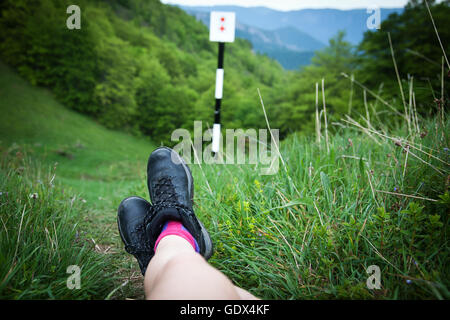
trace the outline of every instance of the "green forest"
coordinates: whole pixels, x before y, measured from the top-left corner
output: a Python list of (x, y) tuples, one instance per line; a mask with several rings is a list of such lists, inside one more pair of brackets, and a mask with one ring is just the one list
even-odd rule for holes
[[(170, 133), (177, 128), (192, 130), (194, 120), (201, 120), (210, 125), (213, 119), (215, 72), (217, 61), (217, 44), (209, 42), (209, 32), (204, 25), (178, 8), (161, 4), (158, 0), (78, 1), (81, 12), (81, 30), (69, 30), (66, 26), (68, 1), (28, 0), (14, 0), (0, 3), (0, 58), (33, 84), (50, 88), (60, 102), (77, 111), (91, 116), (107, 127), (151, 137), (154, 142), (170, 144)], [(297, 71), (289, 72), (268, 57), (253, 53), (250, 42), (240, 39), (226, 47), (224, 96), (222, 117), (224, 128), (264, 128), (265, 124), (257, 92), (260, 88), (273, 128), (279, 128), (282, 139), (294, 132), (313, 133), (316, 94), (314, 85), (323, 79), (330, 122), (338, 120), (346, 113), (358, 118), (365, 113), (362, 103), (364, 94), (363, 87), (367, 89), (367, 102), (370, 108), (386, 107), (376, 103), (375, 95), (379, 96), (392, 108), (403, 111), (411, 84), (415, 88), (418, 113), (425, 116), (438, 112), (439, 105), (433, 100), (440, 95), (442, 51), (424, 4), (418, 1), (410, 1), (402, 15), (393, 14), (382, 23), (380, 31), (366, 33), (361, 44), (356, 47), (345, 41), (345, 34), (336, 29), (336, 35), (322, 51), (316, 52), (312, 64)], [(450, 12), (449, 0), (431, 6), (436, 26), (445, 26)], [(450, 42), (450, 28), (440, 27), (440, 39), (447, 49)], [(393, 66), (392, 51), (398, 71), (398, 78)]]

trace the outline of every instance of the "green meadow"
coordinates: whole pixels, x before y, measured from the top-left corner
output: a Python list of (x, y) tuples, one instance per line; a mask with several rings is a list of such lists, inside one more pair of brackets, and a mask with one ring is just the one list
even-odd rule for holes
[[(372, 107), (360, 123), (348, 117), (333, 125), (335, 133), (328, 133), (323, 125), (314, 135), (306, 136), (294, 134), (281, 141), (279, 169), (276, 174), (263, 176), (256, 165), (192, 165), (195, 184), (195, 211), (211, 234), (216, 249), (210, 263), (229, 276), (234, 283), (265, 299), (449, 299), (449, 192), (449, 120), (444, 112), (426, 121), (412, 111), (407, 117), (401, 116), (389, 126), (376, 122), (379, 114)], [(7, 66), (0, 64), (0, 177), (0, 299), (143, 299), (142, 278), (134, 258), (125, 253), (117, 230), (116, 211), (121, 200), (131, 194), (148, 198), (146, 187), (146, 160), (156, 145), (148, 139), (106, 129), (91, 119), (70, 110), (58, 103), (50, 91), (30, 85)], [(69, 265), (81, 266), (81, 289), (69, 290), (66, 285)], [(380, 267), (380, 289), (368, 289), (368, 266)]]

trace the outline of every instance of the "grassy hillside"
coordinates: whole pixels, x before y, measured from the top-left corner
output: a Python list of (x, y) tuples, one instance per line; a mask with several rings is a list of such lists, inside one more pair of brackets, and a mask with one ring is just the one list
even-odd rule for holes
[[(373, 299), (424, 298), (449, 298), (448, 217), (450, 198), (448, 194), (449, 132), (450, 121), (437, 118), (431, 122), (418, 119), (419, 127), (409, 135), (401, 127), (392, 132), (358, 131), (356, 126), (344, 122), (327, 146), (323, 134), (320, 144), (309, 138), (292, 136), (281, 144), (282, 160), (278, 174), (262, 177), (254, 165), (193, 165), (196, 211), (210, 232), (216, 248), (211, 263), (230, 277), (234, 282), (262, 298), (289, 299), (358, 298)], [(7, 67), (0, 65), (0, 131), (2, 156), (0, 210), (2, 220), (0, 280), (0, 296), (12, 298), (142, 298), (142, 279), (135, 260), (123, 250), (115, 221), (117, 207), (121, 199), (130, 195), (147, 196), (145, 181), (145, 166), (148, 155), (155, 146), (146, 140), (107, 130), (90, 120), (61, 106), (48, 91), (30, 86)], [(81, 291), (68, 291), (64, 286), (67, 276), (64, 266), (78, 263), (86, 266)], [(379, 265), (381, 273), (381, 290), (369, 290), (366, 285), (369, 265)], [(73, 257), (84, 244), (80, 258), (73, 263)], [(56, 179), (52, 179), (56, 162)]]
[[(121, 245), (115, 221), (117, 205), (137, 185), (146, 185), (144, 180), (146, 161), (149, 153), (154, 149), (154, 145), (144, 138), (140, 139), (123, 133), (108, 130), (88, 118), (68, 109), (56, 102), (52, 94), (45, 90), (33, 87), (4, 65), (0, 63), (0, 112), (2, 116), (0, 127), (0, 148), (4, 156), (26, 154), (23, 167), (30, 167), (30, 182), (25, 185), (36, 185), (36, 177), (45, 176), (56, 167), (54, 183), (64, 195), (62, 199), (49, 197), (45, 199), (47, 210), (51, 212), (56, 211), (64, 215), (60, 207), (66, 210), (74, 202), (77, 209), (73, 209), (69, 217), (79, 224), (76, 231), (91, 249), (103, 258), (95, 257), (101, 262), (100, 267), (105, 268), (106, 261), (111, 262), (110, 258), (103, 255), (111, 253), (114, 261), (119, 261), (118, 265), (110, 266), (112, 273), (117, 272), (123, 260), (135, 267), (122, 250), (112, 249), (112, 245), (117, 247)], [(94, 298), (106, 298), (105, 290), (112, 287), (117, 281), (122, 282), (119, 274), (119, 279), (97, 280), (104, 289), (90, 294)], [(4, 158), (5, 165), (13, 161), (9, 159)], [(64, 282), (68, 275), (63, 271), (62, 275)], [(5, 292), (0, 289), (0, 296), (5, 297)], [(4, 175), (12, 168), (6, 166)], [(2, 216), (12, 212), (2, 211)], [(45, 215), (47, 211), (43, 210), (39, 214)], [(118, 252), (120, 257), (114, 260)], [(9, 191), (2, 189), (3, 194)], [(60, 294), (57, 298), (65, 297)], [(10, 190), (9, 194), (15, 193)]]
[(48, 91), (34, 88), (21, 79), (4, 64), (0, 64), (0, 108), (2, 115), (2, 124), (0, 128), (0, 139), (4, 146), (13, 144), (28, 145), (31, 155), (45, 158), (50, 163), (58, 162), (57, 171), (59, 179), (76, 190), (88, 201), (97, 201), (98, 197), (113, 196), (139, 173), (136, 161), (145, 163), (146, 157), (154, 147), (147, 138), (140, 139), (126, 134), (106, 129), (94, 121), (64, 107), (57, 103)]

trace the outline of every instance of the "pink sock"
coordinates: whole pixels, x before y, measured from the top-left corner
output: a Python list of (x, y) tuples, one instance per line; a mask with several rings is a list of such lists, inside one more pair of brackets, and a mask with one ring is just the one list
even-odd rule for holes
[(157, 239), (154, 248), (155, 252), (160, 241), (166, 236), (170, 235), (174, 235), (179, 236), (188, 241), (192, 246), (196, 252), (199, 252), (199, 248), (197, 243), (196, 241), (186, 228), (183, 226), (181, 222), (177, 221), (168, 221), (164, 226), (161, 233)]

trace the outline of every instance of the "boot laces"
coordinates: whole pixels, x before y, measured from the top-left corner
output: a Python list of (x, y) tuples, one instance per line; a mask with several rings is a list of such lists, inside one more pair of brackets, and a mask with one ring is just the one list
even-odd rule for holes
[(172, 182), (171, 177), (165, 176), (164, 177), (160, 177), (154, 186), (155, 194), (158, 200), (156, 201), (154, 205), (169, 204), (178, 204), (178, 200), (176, 194), (175, 188)]

